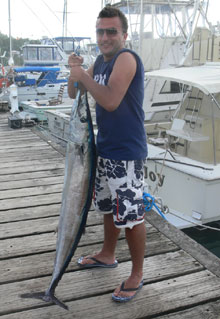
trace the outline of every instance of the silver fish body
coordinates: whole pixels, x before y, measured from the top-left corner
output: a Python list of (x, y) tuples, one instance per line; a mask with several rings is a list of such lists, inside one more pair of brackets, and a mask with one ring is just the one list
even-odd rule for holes
[(81, 97), (76, 97), (77, 105), (71, 114), (70, 125), (69, 140), (67, 145), (65, 171), (64, 186), (62, 200), (61, 210), (58, 228), (58, 235), (54, 268), (50, 289), (53, 289), (54, 284), (64, 271), (73, 255), (85, 227), (87, 214), (90, 207), (92, 198), (95, 172), (95, 165), (96, 161), (95, 154), (95, 145), (92, 127), (91, 115), (89, 114), (88, 102), (87, 102), (86, 94)]
[(62, 201), (58, 229), (58, 234), (56, 248), (56, 254), (51, 282), (48, 289), (45, 293), (28, 294), (22, 295), (22, 297), (37, 298), (49, 302), (51, 301), (68, 310), (67, 306), (57, 299), (54, 295), (55, 290), (77, 247), (85, 227), (88, 213), (91, 204), (93, 193), (96, 165), (96, 160), (95, 143), (91, 116), (87, 99), (87, 93), (81, 96), (79, 91), (73, 106), (70, 121), (69, 138), (66, 151), (64, 186), (62, 196)]

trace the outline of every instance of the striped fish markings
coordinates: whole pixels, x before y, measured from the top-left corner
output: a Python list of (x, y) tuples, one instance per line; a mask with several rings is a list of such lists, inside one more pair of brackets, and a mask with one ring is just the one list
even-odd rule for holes
[(65, 169), (64, 186), (62, 196), (62, 201), (58, 229), (58, 234), (56, 246), (56, 254), (51, 282), (48, 289), (44, 292), (23, 294), (21, 297), (26, 298), (34, 298), (41, 299), (47, 302), (52, 302), (60, 306), (65, 309), (69, 308), (54, 296), (55, 290), (65, 271), (77, 247), (85, 227), (88, 213), (92, 200), (96, 166), (96, 161), (95, 142), (92, 121), (86, 93), (80, 96), (79, 89), (72, 109), (70, 121), (69, 138), (67, 146), (65, 164)]

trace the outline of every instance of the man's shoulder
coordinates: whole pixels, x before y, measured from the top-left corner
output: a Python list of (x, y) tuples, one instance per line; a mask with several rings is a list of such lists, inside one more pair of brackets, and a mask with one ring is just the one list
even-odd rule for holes
[(139, 57), (139, 55), (133, 50), (128, 48), (124, 48), (122, 49), (117, 53), (119, 54), (126, 53), (126, 52), (136, 56)]
[(124, 48), (117, 53), (117, 57), (119, 57), (121, 54), (121, 58), (122, 56), (123, 58), (127, 55), (129, 57), (134, 57), (137, 63), (138, 61), (141, 65), (142, 62), (141, 59), (138, 54), (134, 51), (130, 49), (126, 48)]

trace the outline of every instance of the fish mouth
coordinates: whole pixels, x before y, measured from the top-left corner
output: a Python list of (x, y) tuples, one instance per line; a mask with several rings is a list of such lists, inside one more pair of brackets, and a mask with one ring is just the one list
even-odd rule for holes
[(52, 292), (47, 292), (48, 291), (44, 292), (28, 293), (20, 295), (21, 298), (30, 298), (42, 300), (46, 302), (51, 302), (57, 305), (66, 310), (69, 310), (67, 305), (66, 305), (55, 296)]

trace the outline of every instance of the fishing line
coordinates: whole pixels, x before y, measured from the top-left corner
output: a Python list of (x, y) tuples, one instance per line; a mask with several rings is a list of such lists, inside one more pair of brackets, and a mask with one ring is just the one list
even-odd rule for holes
[(213, 171), (213, 168), (209, 168), (198, 165), (193, 164), (189, 163), (182, 162), (174, 160), (161, 158), (153, 157), (152, 158), (148, 158), (148, 160), (157, 161), (165, 161), (178, 164), (184, 165), (192, 167), (200, 168), (204, 170), (211, 171)]
[[(23, 2), (26, 6), (31, 12), (40, 22), (43, 26), (50, 36), (50, 38), (54, 38), (54, 36), (43, 22), (39, 17), (30, 7), (26, 2), (25, 0), (22, 0)], [(48, 9), (49, 10), (50, 10), (60, 23), (62, 26), (62, 22), (59, 18), (53, 11), (45, 2), (44, 0), (41, 0)], [(68, 32), (74, 40), (78, 43), (77, 38), (72, 35), (71, 31), (70, 31), (67, 29)], [(87, 54), (88, 56), (88, 54), (83, 46), (82, 48), (81, 46), (81, 49), (85, 55)]]
[(52, 38), (53, 36), (49, 30), (39, 17), (38, 15), (37, 17), (37, 15), (29, 6), (26, 2), (25, 0), (22, 0), (23, 2), (32, 13), (37, 19), (38, 20), (41, 22), (45, 29), (50, 35)]
[(60, 23), (62, 26), (62, 21), (61, 20), (55, 13), (48, 5), (47, 2), (46, 4), (44, 0), (41, 0), (44, 4), (49, 10), (57, 19)]
[[(44, 4), (49, 10), (57, 19), (60, 23), (62, 26), (63, 24), (63, 22), (61, 20), (55, 13), (48, 5), (44, 0), (41, 0)], [(73, 37), (75, 41), (77, 41), (75, 37), (72, 35), (71, 31), (67, 28), (68, 33)]]

